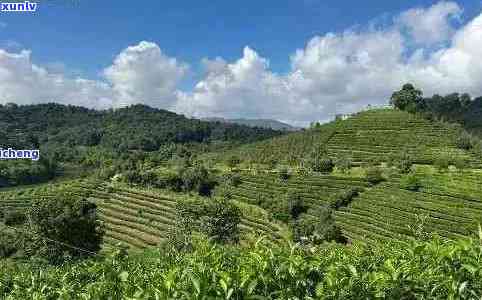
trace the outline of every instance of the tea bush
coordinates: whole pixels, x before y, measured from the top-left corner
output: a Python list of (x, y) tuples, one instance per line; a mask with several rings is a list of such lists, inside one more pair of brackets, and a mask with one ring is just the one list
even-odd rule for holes
[(308, 248), (287, 243), (280, 245), (261, 240), (254, 241), (243, 247), (236, 247), (214, 244), (202, 237), (194, 236), (191, 249), (187, 251), (177, 250), (167, 245), (138, 254), (128, 254), (122, 249), (116, 250), (103, 257), (59, 266), (48, 266), (0, 261), (0, 298), (5, 299), (381, 299), (479, 299), (482, 295), (482, 247), (479, 240), (442, 241), (436, 238), (425, 242), (415, 241), (403, 244), (388, 243), (370, 247), (357, 243), (348, 247), (332, 244)]

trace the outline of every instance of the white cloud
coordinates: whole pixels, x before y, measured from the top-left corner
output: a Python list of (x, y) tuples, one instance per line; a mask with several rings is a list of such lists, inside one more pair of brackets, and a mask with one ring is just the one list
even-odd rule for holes
[(46, 69), (36, 65), (31, 62), (31, 52), (24, 50), (18, 53), (10, 53), (0, 49), (0, 103), (14, 102), (21, 104), (52, 102), (56, 102), (68, 104), (76, 104), (91, 107), (98, 107), (103, 108), (111, 106), (112, 95), (110, 87), (104, 83), (96, 81), (84, 79), (69, 79), (61, 74), (53, 73), (49, 73)]
[(453, 38), (450, 47), (438, 51), (430, 55), (428, 59), (414, 59), (405, 72), (406, 78), (413, 81), (423, 87), (427, 94), (436, 93), (447, 93), (455, 91), (459, 91), (468, 92), (478, 96), (482, 95), (482, 52), (479, 50), (482, 49), (482, 13), (470, 22), (456, 33)]
[[(383, 29), (371, 28), (366, 30), (356, 31), (351, 30), (340, 33), (330, 33), (312, 38), (303, 49), (298, 49), (291, 57), (291, 71), (285, 75), (276, 75), (269, 70), (267, 61), (249, 48), (245, 48), (242, 58), (232, 63), (225, 63), (226, 67), (220, 72), (208, 74), (191, 93), (182, 93), (176, 109), (199, 116), (208, 115), (255, 117), (269, 117), (289, 121), (296, 124), (305, 124), (311, 120), (325, 120), (333, 117), (334, 113), (355, 111), (368, 104), (386, 104), (393, 91), (408, 81), (415, 83), (428, 94), (458, 91), (482, 95), (482, 14), (457, 31), (450, 26), (450, 20), (461, 13), (461, 9), (454, 2), (441, 2), (425, 9), (410, 10), (394, 18), (393, 25)], [(413, 26), (412, 34), (421, 45), (413, 51), (413, 41), (400, 26), (403, 19), (405, 26)], [(446, 40), (447, 45), (432, 53), (424, 47)]]
[(413, 36), (416, 43), (429, 45), (435, 43), (443, 42), (448, 40), (454, 32), (451, 22), (455, 20), (459, 20), (462, 12), (462, 10), (457, 3), (442, 1), (428, 8), (416, 8), (408, 10), (402, 13), (398, 19), (399, 24), (407, 29)]
[(296, 94), (291, 85), (298, 79), (298, 75), (294, 74), (288, 78), (277, 75), (269, 71), (269, 63), (267, 59), (261, 57), (249, 47), (245, 47), (243, 51), (243, 58), (229, 64), (218, 60), (214, 65), (212, 61), (206, 61), (209, 66), (208, 71), (204, 79), (197, 83), (193, 91), (188, 93), (179, 93), (179, 100), (176, 107), (177, 111), (200, 117), (210, 115), (217, 115), (231, 118), (243, 116), (254, 118), (268, 118), (285, 119), (288, 115), (290, 120), (296, 120), (296, 115), (300, 114), (299, 107), (306, 109), (310, 104), (308, 99), (293, 98)]
[(150, 42), (141, 41), (138, 45), (129, 47), (121, 52), (115, 59), (113, 64), (104, 71), (105, 78), (111, 83), (115, 96), (114, 106), (120, 106), (138, 103), (144, 103), (153, 106), (166, 108), (172, 106), (176, 100), (176, 91), (177, 85), (183, 77), (188, 69), (187, 65), (180, 63), (174, 58), (169, 57), (162, 53), (158, 45)]
[(54, 102), (80, 105), (88, 107), (99, 108), (117, 107), (129, 104), (142, 103), (157, 107), (168, 108), (176, 102), (176, 90), (177, 84), (187, 70), (187, 65), (178, 63), (174, 58), (166, 57), (155, 43), (142, 42), (137, 45), (126, 48), (115, 59), (112, 65), (103, 71), (106, 81), (92, 80), (81, 78), (69, 78), (65, 74), (63, 65), (58, 63), (48, 64), (44, 67), (37, 66), (31, 62), (31, 51), (23, 50), (17, 53), (13, 53), (0, 49), (0, 103), (15, 102), (20, 104)]
[(221, 57), (217, 57), (214, 59), (202, 58), (201, 63), (207, 75), (208, 74), (219, 73), (223, 72), (227, 65), (226, 61), (222, 58)]
[[(386, 104), (392, 92), (406, 82), (410, 81), (424, 90), (427, 95), (457, 91), (479, 96), (482, 92), (482, 14), (458, 29), (451, 27), (451, 20), (461, 14), (461, 8), (453, 2), (441, 2), (427, 8), (418, 8), (404, 12), (394, 18), (392, 25), (381, 28), (370, 26), (363, 30), (350, 30), (313, 37), (303, 49), (296, 50), (290, 58), (291, 70), (286, 74), (276, 74), (270, 70), (268, 60), (249, 47), (245, 47), (241, 58), (230, 62), (218, 57), (214, 59), (203, 59), (204, 74), (191, 91), (179, 91), (179, 84), (188, 71), (186, 64), (164, 54), (156, 43), (143, 42), (125, 49), (118, 54), (111, 66), (102, 71), (103, 80), (98, 81), (67, 77), (61, 68), (41, 67), (31, 63), (30, 51), (8, 52), (0, 49), (0, 102), (33, 103), (51, 101), (101, 108), (136, 103), (144, 103), (157, 107), (174, 110), (188, 115), (257, 118), (274, 118), (302, 126), (313, 120), (326, 120), (333, 117), (334, 113), (355, 111), (368, 104)], [(408, 27), (410, 35), (405, 34)]]

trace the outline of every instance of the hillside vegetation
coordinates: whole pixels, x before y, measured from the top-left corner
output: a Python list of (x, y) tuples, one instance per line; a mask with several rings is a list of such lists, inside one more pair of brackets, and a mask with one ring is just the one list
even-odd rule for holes
[[(40, 185), (30, 188), (14, 189), (0, 193), (0, 208), (2, 212), (1, 218), (14, 212), (23, 214), (36, 199), (51, 200), (67, 195), (82, 198), (86, 198), (97, 205), (97, 216), (102, 222), (105, 230), (104, 239), (104, 246), (115, 246), (119, 243), (133, 249), (141, 249), (151, 246), (155, 246), (162, 242), (167, 240), (175, 228), (176, 224), (177, 207), (179, 203), (197, 197), (174, 193), (164, 190), (148, 190), (131, 187), (122, 184), (110, 185), (94, 180), (72, 180), (67, 182)], [(265, 236), (274, 240), (281, 239), (284, 231), (283, 227), (268, 220), (268, 215), (263, 209), (245, 204), (238, 203), (242, 215), (239, 227), (243, 236)], [(208, 201), (200, 197), (199, 201)]]
[(246, 126), (203, 121), (192, 119), (164, 110), (153, 108), (143, 105), (134, 105), (120, 109), (99, 111), (80, 107), (52, 103), (48, 104), (26, 105), (18, 106), (14, 104), (0, 106), (0, 139), (4, 148), (11, 147), (20, 149), (51, 145), (56, 147), (61, 146), (71, 151), (77, 146), (84, 146), (89, 147), (98, 145), (109, 149), (122, 151), (133, 150), (156, 151), (164, 144), (175, 143), (214, 142), (212, 141), (246, 143), (277, 135), (280, 133), (269, 129), (253, 128)]
[(347, 157), (357, 164), (374, 161), (385, 162), (402, 153), (409, 153), (415, 163), (426, 164), (432, 164), (440, 154), (445, 153), (455, 159), (463, 159), (475, 167), (480, 167), (480, 156), (457, 148), (457, 138), (462, 134), (462, 130), (457, 126), (445, 123), (430, 121), (419, 116), (402, 111), (391, 109), (379, 109), (357, 113), (345, 120), (334, 121), (303, 132), (298, 132), (256, 143), (242, 146), (225, 154), (224, 158), (234, 154), (243, 157), (246, 164), (268, 164), (272, 161), (293, 166), (300, 166), (314, 148), (323, 147), (331, 158)]
[(135, 164), (141, 158), (148, 156), (157, 164), (169, 159), (171, 154), (189, 149), (196, 152), (233, 147), (240, 144), (257, 141), (280, 135), (280, 131), (225, 123), (202, 121), (188, 118), (171, 112), (142, 105), (134, 105), (120, 109), (99, 111), (75, 106), (68, 106), (51, 103), (49, 104), (25, 105), (19, 106), (15, 104), (0, 105), (0, 149), (40, 149), (40, 159), (38, 163), (27, 160), (7, 161), (0, 161), (0, 187), (43, 182), (66, 173), (78, 173), (83, 168), (88, 174), (103, 168), (108, 168), (110, 173), (114, 173), (123, 169), (122, 165)]
[(415, 238), (415, 234), (436, 234), (442, 237), (455, 240), (466, 237), (474, 233), (482, 222), (482, 175), (480, 171), (454, 171), (440, 172), (429, 167), (418, 167), (410, 174), (403, 177), (412, 176), (418, 179), (416, 187), (404, 186), (403, 180), (395, 178), (389, 181), (378, 185), (361, 193), (359, 197), (347, 207), (342, 208), (336, 212), (336, 221), (344, 233), (352, 239), (370, 242), (394, 240), (403, 241)]
[(111, 252), (96, 259), (58, 267), (50, 266), (33, 267), (27, 264), (15, 264), (8, 261), (0, 261), (0, 295), (10, 299), (28, 299), (35, 295), (42, 299), (347, 299), (478, 299), (482, 296), (482, 246), (479, 240), (452, 242), (436, 240), (406, 244), (382, 244), (375, 247), (367, 247), (359, 244), (348, 247), (336, 245), (328, 245), (307, 250), (295, 245), (279, 245), (258, 241), (243, 247), (235, 247), (216, 245), (198, 237), (189, 251), (180, 251), (166, 247), (135, 255), (120, 250)]
[[(482, 143), (459, 126), (438, 120), (425, 114), (394, 109), (379, 109), (361, 112), (323, 125), (315, 124), (309, 129), (279, 136), (278, 132), (253, 130), (254, 137), (244, 137), (244, 127), (239, 135), (213, 140), (211, 134), (220, 133), (217, 123), (196, 123), (194, 136), (183, 128), (167, 127), (166, 132), (151, 134), (162, 139), (154, 143), (158, 149), (128, 147), (131, 138), (150, 134), (147, 126), (163, 112), (140, 106), (103, 113), (83, 111), (79, 114), (104, 129), (96, 145), (72, 144), (46, 123), (38, 128), (46, 129), (48, 140), (38, 140), (72, 148), (73, 159), (56, 157), (63, 164), (80, 160), (84, 178), (68, 179), (75, 171), (63, 173), (55, 169), (56, 160), (51, 158), (38, 163), (62, 178), (57, 181), (32, 185), (35, 181), (11, 181), (18, 174), (27, 178), (32, 174), (5, 161), (11, 186), (0, 191), (0, 298), (13, 299), (359, 299), (478, 299), (482, 296), (482, 228)], [(419, 93), (409, 87), (392, 98), (403, 105), (406, 95), (419, 97)], [(131, 132), (127, 130), (131, 119), (138, 123)], [(189, 126), (194, 123), (173, 114), (177, 118)]]

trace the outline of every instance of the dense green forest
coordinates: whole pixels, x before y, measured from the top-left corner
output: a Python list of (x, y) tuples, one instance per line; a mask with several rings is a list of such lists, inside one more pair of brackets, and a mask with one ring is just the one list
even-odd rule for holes
[(215, 122), (208, 122), (192, 119), (167, 111), (153, 108), (143, 105), (135, 105), (114, 110), (98, 111), (75, 106), (68, 106), (52, 103), (49, 104), (25, 105), (6, 104), (0, 107), (1, 140), (4, 148), (10, 146), (19, 149), (49, 145), (62, 146), (70, 148), (78, 146), (100, 146), (121, 152), (132, 150), (154, 151), (159, 149), (162, 145), (170, 143), (197, 143), (221, 142), (246, 143), (275, 136), (281, 133), (272, 130)]
[(427, 98), (412, 85), (406, 84), (391, 97), (392, 108), (367, 110), (298, 132), (287, 133), (224, 123), (193, 120), (165, 111), (139, 105), (116, 110), (100, 111), (55, 104), (18, 106), (11, 104), (0, 107), (2, 147), (41, 148), (41, 160), (1, 160), (0, 166), (0, 299), (480, 299), (482, 295), (482, 141), (477, 137), (480, 99), (457, 94)]
[[(28, 161), (0, 162), (0, 186), (4, 186), (40, 182), (52, 179), (66, 167), (68, 172), (72, 164), (88, 169), (96, 168), (101, 166), (122, 165), (126, 160), (135, 161), (146, 156), (157, 162), (169, 159), (173, 152), (182, 152), (185, 147), (200, 152), (222, 148), (230, 148), (240, 144), (252, 142), (280, 135), (279, 131), (217, 122), (207, 122), (188, 118), (168, 111), (155, 109), (141, 104), (115, 110), (97, 111), (75, 106), (68, 106), (51, 103), (35, 105), (21, 105), (9, 104), (0, 106), (0, 149), (40, 149), (41, 157), (40, 164), (32, 163)], [(74, 172), (79, 172), (81, 168), (75, 168)]]

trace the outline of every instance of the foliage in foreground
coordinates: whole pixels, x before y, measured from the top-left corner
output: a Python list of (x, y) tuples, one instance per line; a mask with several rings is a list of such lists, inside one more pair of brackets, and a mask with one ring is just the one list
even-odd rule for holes
[(167, 245), (161, 248), (129, 257), (124, 251), (116, 251), (104, 258), (56, 267), (35, 266), (28, 264), (0, 262), (3, 271), (0, 275), (0, 297), (11, 299), (108, 299), (112, 298), (137, 299), (373, 299), (377, 298), (402, 299), (473, 299), (482, 297), (482, 246), (479, 240), (468, 240), (453, 242), (444, 242), (437, 238), (424, 242), (413, 242), (409, 245), (393, 244), (370, 247), (358, 244), (348, 247), (332, 244), (310, 249), (305, 249), (292, 245), (279, 246), (263, 242), (253, 243), (243, 248), (213, 244), (202, 238), (196, 238), (189, 252), (179, 252)]
[(96, 205), (83, 198), (71, 197), (66, 195), (53, 199), (43, 199), (35, 200), (24, 216), (17, 211), (8, 212), (4, 219), (5, 229), (0, 223), (0, 258), (12, 256), (19, 258), (33, 258), (47, 261), (54, 264), (59, 264), (66, 260), (81, 258), (92, 255), (100, 250), (103, 234), (103, 229), (96, 216)]

